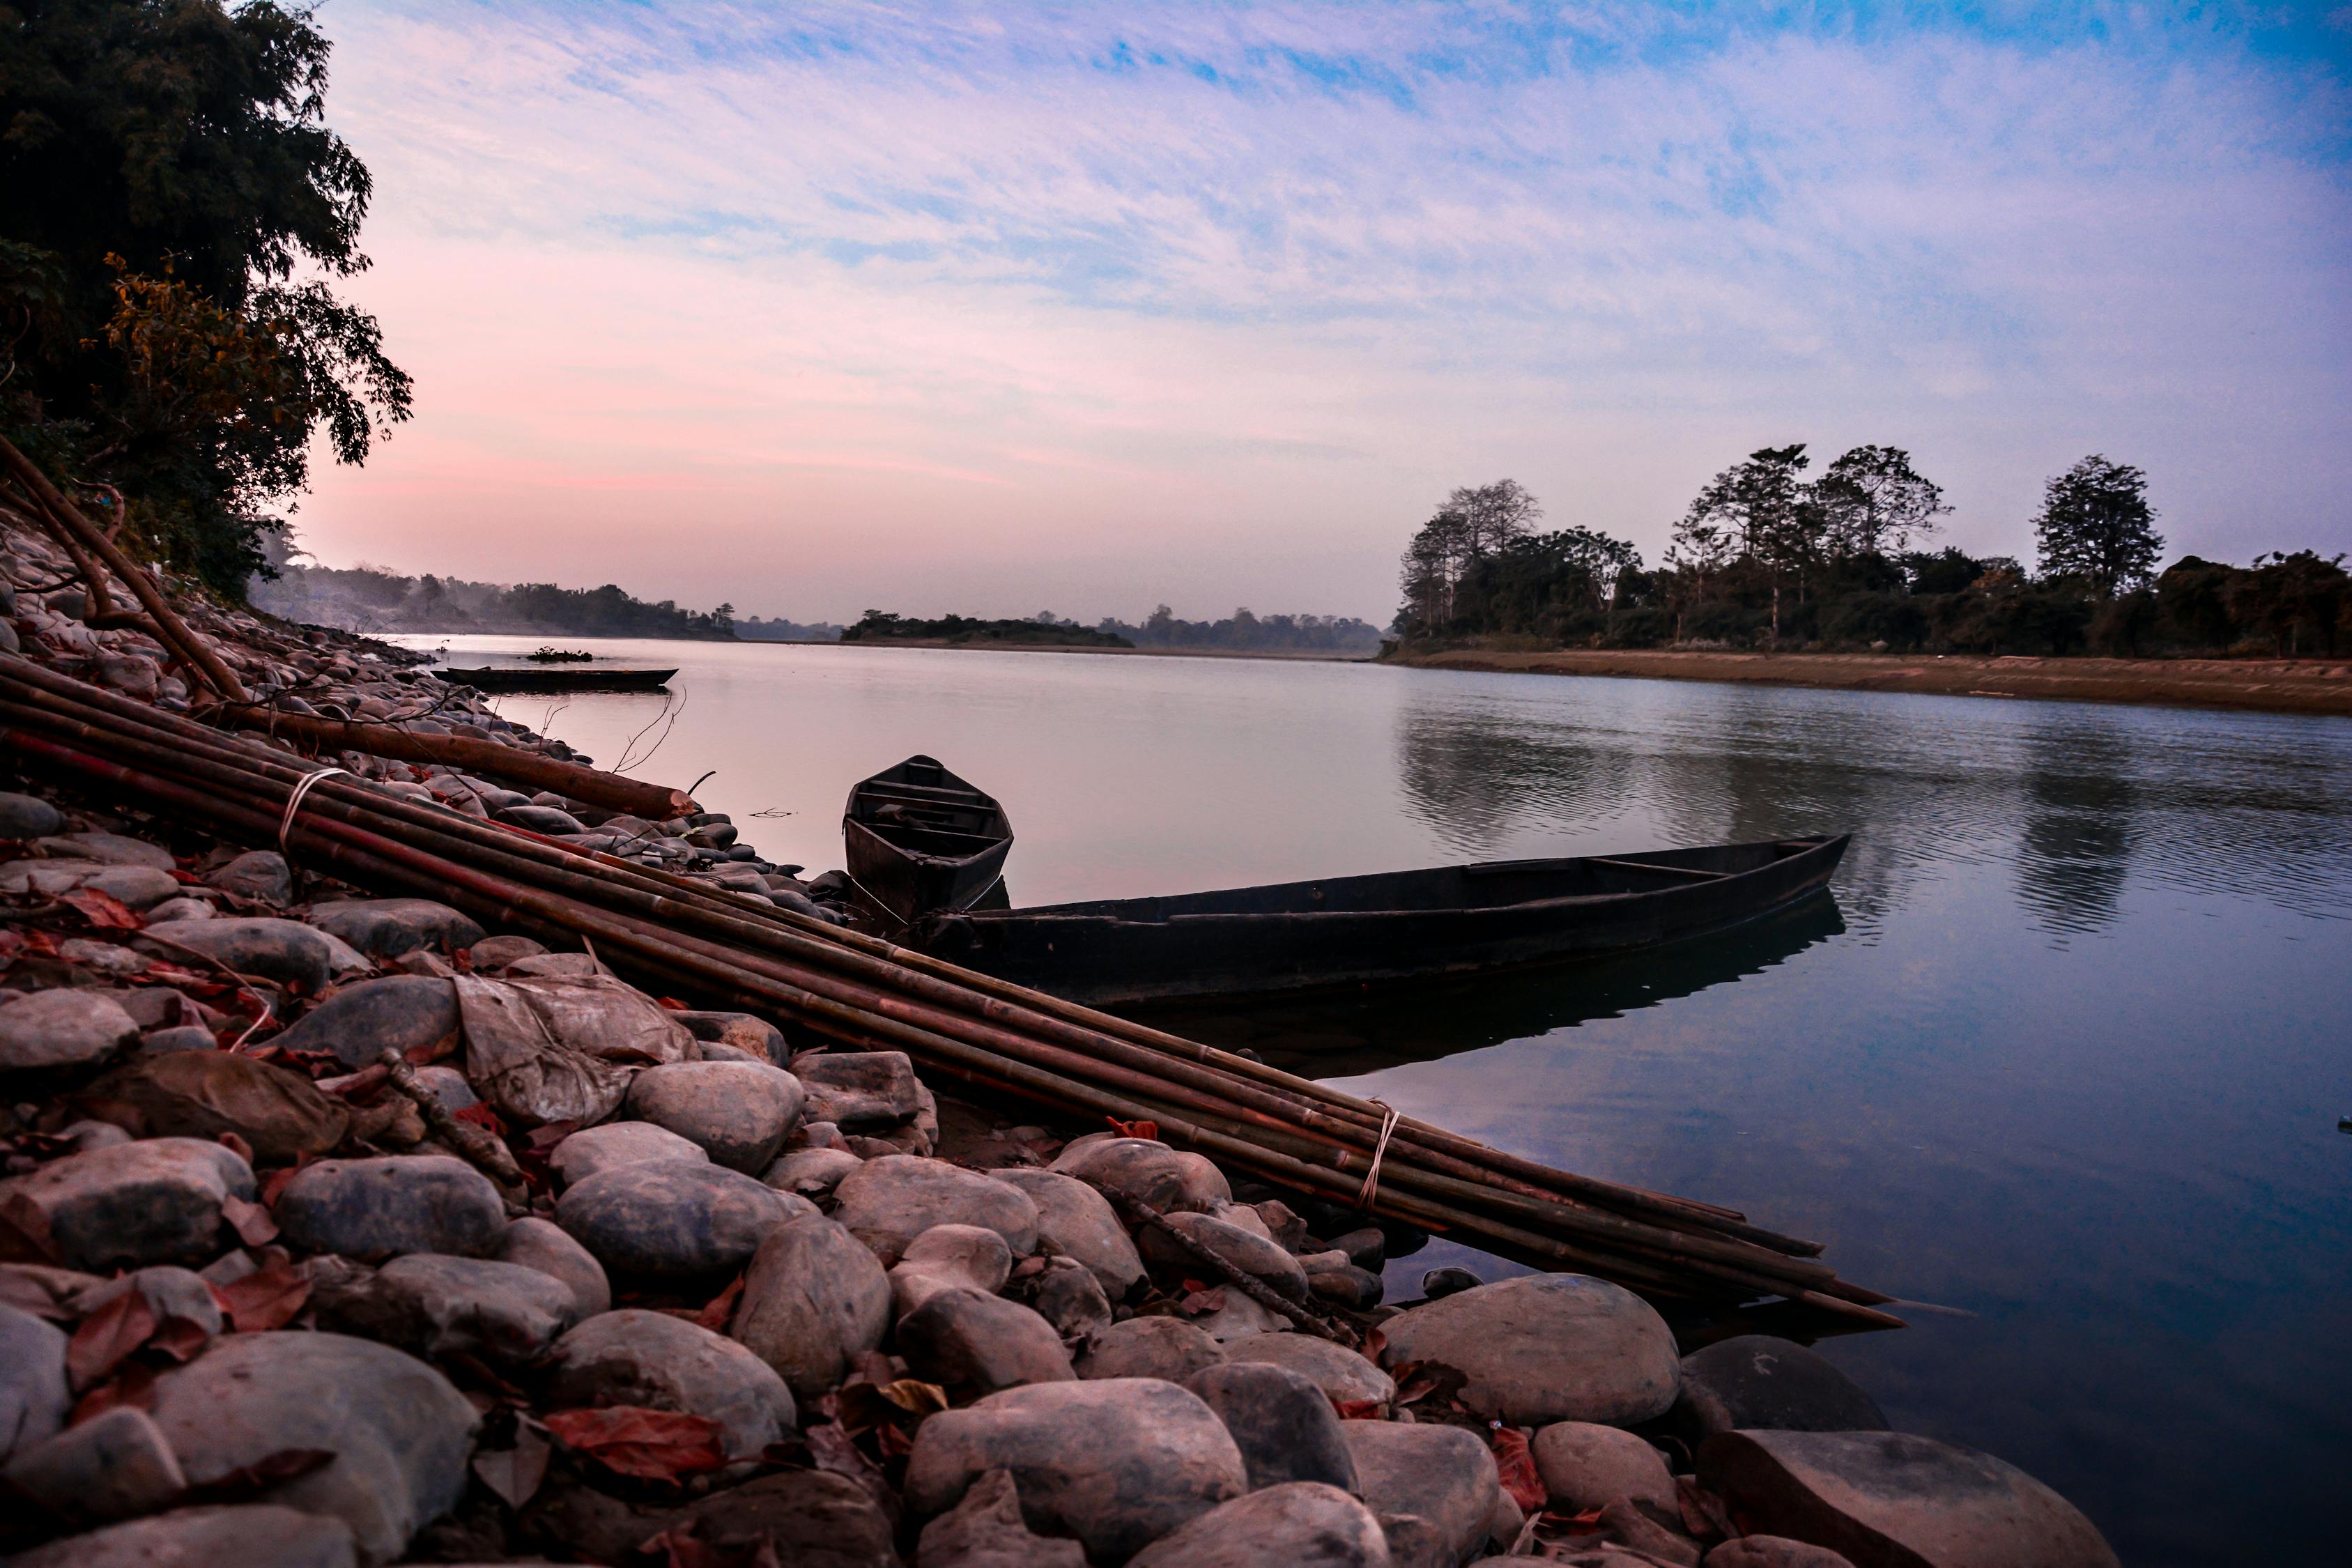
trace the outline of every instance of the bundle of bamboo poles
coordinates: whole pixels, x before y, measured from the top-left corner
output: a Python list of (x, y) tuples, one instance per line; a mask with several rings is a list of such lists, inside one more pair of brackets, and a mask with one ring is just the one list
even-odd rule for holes
[(1414, 1226), (1538, 1268), (1572, 1269), (1612, 1279), (1656, 1300), (1726, 1306), (1773, 1296), (1801, 1302), (1855, 1326), (1901, 1326), (1878, 1306), (1893, 1299), (1840, 1279), (1814, 1244), (1770, 1232), (1728, 1209), (1552, 1169), (1260, 1063), (1000, 981), (687, 879), (405, 799), (344, 775), (317, 780), (289, 818), (288, 801), (318, 766), (9, 657), (0, 657), (0, 740), (23, 765), (173, 815), (199, 818), (249, 842), (283, 842), (298, 858), (362, 886), (441, 898), (490, 926), (516, 926), (563, 943), (585, 939), (614, 969), (644, 985), (748, 1011), (855, 1049), (902, 1049), (932, 1073), (1083, 1118), (1155, 1122), (1162, 1139), (1278, 1185)]

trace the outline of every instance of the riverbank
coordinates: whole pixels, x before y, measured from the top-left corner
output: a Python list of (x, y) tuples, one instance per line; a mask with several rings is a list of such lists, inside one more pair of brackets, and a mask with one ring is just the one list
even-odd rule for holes
[(1838, 689), (2183, 706), (2352, 717), (2352, 660), (2174, 660), (2063, 658), (1743, 652), (1726, 650), (1508, 650), (1454, 648), (1396, 657), (1385, 661), (1412, 668), (1798, 686)]

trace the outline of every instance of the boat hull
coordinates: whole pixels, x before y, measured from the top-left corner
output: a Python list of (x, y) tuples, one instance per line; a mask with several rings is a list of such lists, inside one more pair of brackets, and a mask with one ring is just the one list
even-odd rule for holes
[(1845, 836), (1675, 850), (1635, 856), (1489, 863), (1191, 895), (930, 916), (907, 940), (935, 956), (1076, 1002), (1098, 1005), (1276, 994), (1517, 968), (1622, 952), (1705, 935), (1786, 910), (1824, 889), (1849, 841)]
[(854, 896), (869, 922), (879, 929), (897, 931), (933, 911), (963, 911), (982, 902), (998, 885), (1013, 840), (1008, 819), (1000, 804), (928, 757), (918, 756), (859, 783), (851, 791), (843, 819), (845, 861)]
[(449, 683), (468, 685), (485, 693), (546, 693), (655, 690), (663, 689), (677, 669), (602, 669), (575, 668), (450, 668), (436, 672)]

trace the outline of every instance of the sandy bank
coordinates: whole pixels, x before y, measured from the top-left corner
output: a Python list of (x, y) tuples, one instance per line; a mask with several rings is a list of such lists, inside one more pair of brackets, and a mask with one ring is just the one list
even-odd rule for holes
[(1974, 696), (2178, 705), (2352, 717), (2352, 661), (2291, 660), (2260, 661), (1843, 654), (1655, 650), (1558, 650), (1526, 652), (1461, 649), (1406, 657), (1393, 661), (1418, 668), (1624, 678), (1663, 679)]

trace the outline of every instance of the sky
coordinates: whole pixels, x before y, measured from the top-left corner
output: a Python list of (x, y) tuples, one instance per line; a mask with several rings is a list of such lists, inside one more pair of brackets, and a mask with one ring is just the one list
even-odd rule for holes
[(2092, 451), (2144, 468), (2169, 549), (2241, 562), (2274, 548), (2352, 546), (2352, 5), (1589, 5), (1294, 4), (789, 5), (329, 0), (318, 18), (335, 44), (327, 116), (374, 174), (366, 272), (348, 284), (417, 383), (416, 415), (359, 470), (322, 466), (294, 525), (317, 559), (498, 581), (616, 582), (642, 596), (806, 620), (862, 612), (1216, 616), (1234, 608), (1390, 617), (1400, 550), (1451, 488), (1515, 477), (1544, 502), (1546, 521), (1628, 536), (1654, 563), (1688, 499), (1717, 471), (1763, 445), (1897, 445), (1948, 492), (1944, 542), (2031, 558), (2031, 518), (2045, 480)]

